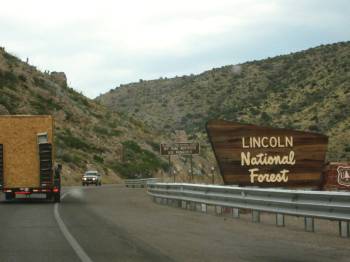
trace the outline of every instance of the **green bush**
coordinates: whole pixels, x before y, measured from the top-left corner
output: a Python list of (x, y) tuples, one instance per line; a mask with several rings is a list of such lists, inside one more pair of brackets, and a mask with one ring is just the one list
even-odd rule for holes
[(153, 153), (147, 150), (141, 148), (136, 142), (130, 140), (122, 143), (123, 147), (124, 162), (122, 163), (116, 162), (109, 165), (112, 170), (121, 174), (124, 178), (149, 177), (153, 175), (151, 174), (160, 169), (167, 171), (169, 167), (168, 168), (168, 163), (164, 161), (157, 156)]
[(124, 133), (122, 131), (118, 130), (112, 130), (110, 133), (111, 136), (113, 136), (117, 137), (122, 135)]
[(51, 97), (45, 98), (42, 96), (38, 94), (35, 96), (35, 100), (31, 101), (30, 103), (34, 109), (35, 109), (38, 114), (49, 114), (55, 110), (61, 110), (62, 108), (63, 107), (59, 104), (52, 98)]
[(78, 149), (83, 150), (91, 151), (93, 148), (89, 143), (80, 138), (73, 135), (70, 130), (66, 130), (63, 134), (57, 134), (58, 139), (60, 139), (66, 147)]
[(98, 135), (102, 135), (109, 136), (110, 134), (109, 130), (105, 128), (97, 126), (96, 125), (93, 129), (95, 133), (100, 134)]
[(0, 104), (6, 107), (8, 111), (12, 114), (15, 114), (19, 104), (19, 98), (11, 93), (8, 93), (2, 92), (0, 96)]
[(4, 71), (0, 70), (0, 89), (4, 87), (14, 88), (15, 86), (18, 82), (18, 78), (16, 74), (14, 72), (10, 71)]
[(104, 161), (103, 157), (102, 157), (98, 155), (94, 155), (93, 158), (95, 162), (103, 164), (104, 162)]
[(96, 134), (103, 136), (109, 136), (107, 137), (113, 136), (117, 137), (122, 135), (123, 132), (119, 130), (110, 130), (106, 128), (98, 126), (95, 126), (93, 129)]
[(148, 143), (152, 148), (154, 151), (159, 152), (160, 148), (160, 144), (152, 141), (147, 141), (147, 145)]
[(70, 163), (82, 168), (86, 167), (85, 166), (84, 164), (85, 162), (80, 156), (73, 154), (64, 153), (61, 158), (62, 161), (68, 164)]

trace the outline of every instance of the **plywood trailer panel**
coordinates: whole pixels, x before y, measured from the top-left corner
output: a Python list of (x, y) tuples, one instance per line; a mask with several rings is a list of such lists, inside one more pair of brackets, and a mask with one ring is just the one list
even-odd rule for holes
[(3, 146), (3, 164), (4, 186), (6, 188), (35, 187), (40, 187), (39, 164), (39, 154), (38, 149), (37, 134), (42, 133), (48, 133), (48, 142), (52, 144), (53, 138), (53, 118), (50, 116), (0, 116), (0, 142)]

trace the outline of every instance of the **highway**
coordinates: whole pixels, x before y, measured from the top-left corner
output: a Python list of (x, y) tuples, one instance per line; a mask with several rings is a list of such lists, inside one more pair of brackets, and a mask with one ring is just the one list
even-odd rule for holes
[(65, 187), (61, 204), (56, 204), (34, 200), (17, 200), (13, 202), (5, 202), (2, 195), (0, 201), (0, 262), (35, 261), (95, 262), (130, 261), (338, 261), (350, 261), (350, 240), (338, 237), (337, 224), (326, 221), (316, 225), (316, 233), (304, 232), (301, 218), (291, 218), (286, 221), (287, 227), (277, 228), (269, 215), (263, 216), (260, 224), (252, 223), (248, 214), (236, 219), (180, 209), (154, 203), (143, 189), (126, 188), (121, 185), (108, 185), (100, 187)]

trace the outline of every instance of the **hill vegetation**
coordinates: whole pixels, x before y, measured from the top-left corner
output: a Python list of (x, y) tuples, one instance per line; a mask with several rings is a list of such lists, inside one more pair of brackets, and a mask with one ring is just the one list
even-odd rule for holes
[[(63, 184), (76, 184), (80, 182), (80, 177), (86, 169), (97, 169), (104, 174), (103, 181), (107, 183), (117, 182), (122, 178), (132, 177), (136, 175), (141, 176), (150, 176), (161, 170), (167, 170), (167, 162), (157, 156), (150, 145), (154, 143), (156, 136), (146, 129), (143, 123), (123, 114), (111, 112), (105, 107), (85, 97), (68, 86), (65, 74), (57, 72), (41, 72), (34, 67), (24, 62), (0, 48), (0, 114), (28, 114), (35, 115), (50, 114), (54, 116), (55, 122), (56, 155), (57, 161), (63, 163)], [(138, 158), (137, 165), (130, 167), (131, 158)], [(126, 155), (124, 160), (122, 156), (123, 150)], [(140, 153), (144, 157), (137, 157)]]
[(192, 138), (199, 139), (205, 137), (204, 125), (208, 119), (223, 119), (267, 126), (290, 128), (298, 130), (319, 132), (329, 136), (328, 161), (350, 161), (350, 41), (328, 45), (324, 45), (304, 51), (236, 65), (231, 65), (213, 69), (198, 75), (183, 76), (169, 79), (163, 78), (156, 80), (138, 82), (120, 86), (96, 99), (116, 112), (123, 112), (129, 116), (143, 121), (145, 125), (163, 132), (169, 133), (177, 129), (184, 129)]

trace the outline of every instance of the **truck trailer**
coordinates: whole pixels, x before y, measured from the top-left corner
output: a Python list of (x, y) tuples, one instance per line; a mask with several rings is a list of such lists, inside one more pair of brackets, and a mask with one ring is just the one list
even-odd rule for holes
[(61, 166), (54, 167), (54, 147), (53, 143), (54, 129), (54, 121), (52, 116), (43, 116), (11, 115), (9, 116), (0, 116), (0, 189), (5, 195), (6, 200), (11, 200), (17, 198), (29, 197), (32, 195), (45, 195), (47, 200), (60, 201), (60, 174)]

